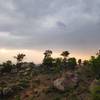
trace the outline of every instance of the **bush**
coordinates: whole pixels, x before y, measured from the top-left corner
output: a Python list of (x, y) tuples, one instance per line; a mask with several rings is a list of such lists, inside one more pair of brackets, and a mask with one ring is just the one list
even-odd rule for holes
[(19, 86), (23, 88), (28, 87), (30, 85), (27, 83), (30, 83), (26, 80), (24, 79), (20, 81)]
[(92, 95), (93, 100), (100, 100), (100, 80), (95, 80), (92, 84), (90, 88), (91, 93)]
[(49, 57), (48, 58), (44, 58), (43, 62), (43, 66), (44, 65), (48, 67), (52, 67), (53, 65), (53, 58)]
[(96, 57), (92, 56), (90, 62), (92, 71), (94, 72), (97, 79), (100, 79), (100, 55)]
[(74, 69), (76, 65), (77, 65), (76, 60), (75, 58), (69, 58), (68, 61), (68, 68), (70, 69)]
[(21, 100), (19, 95), (17, 95), (16, 97), (15, 95), (15, 100)]
[(11, 72), (11, 70), (13, 66), (11, 61), (8, 61), (2, 64), (3, 67), (2, 72), (9, 72), (7, 73)]

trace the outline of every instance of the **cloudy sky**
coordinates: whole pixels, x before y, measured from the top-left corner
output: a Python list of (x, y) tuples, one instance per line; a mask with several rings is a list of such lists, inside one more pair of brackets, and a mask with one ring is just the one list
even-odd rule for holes
[(11, 59), (14, 57), (11, 57), (19, 52), (23, 52), (26, 53), (28, 61), (29, 60), (34, 60), (35, 62), (39, 62), (42, 58), (43, 54), (41, 54), (44, 50), (49, 49), (53, 50), (55, 52), (54, 55), (58, 55), (61, 51), (65, 50), (69, 50), (73, 56), (84, 58), (88, 58), (90, 54), (94, 55), (95, 53), (100, 47), (99, 42), (100, 44), (100, 0), (0, 0), (0, 57), (1, 61), (5, 60), (6, 59)]

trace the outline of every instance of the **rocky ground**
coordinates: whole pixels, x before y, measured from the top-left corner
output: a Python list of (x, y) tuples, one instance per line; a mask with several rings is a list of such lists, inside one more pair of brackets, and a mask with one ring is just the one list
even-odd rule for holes
[(91, 94), (90, 90), (91, 90), (95, 89), (93, 87), (95, 83), (98, 84), (93, 80), (95, 80), (92, 73), (88, 69), (84, 68), (86, 67), (77, 69), (74, 71), (64, 70), (64, 71), (56, 73), (43, 73), (39, 71), (36, 70), (36, 69), (32, 71), (30, 67), (26, 68), (24, 66), (24, 69), (20, 70), (21, 71), (15, 74), (13, 73), (7, 74), (3, 74), (0, 78), (0, 100), (92, 100), (91, 98)]

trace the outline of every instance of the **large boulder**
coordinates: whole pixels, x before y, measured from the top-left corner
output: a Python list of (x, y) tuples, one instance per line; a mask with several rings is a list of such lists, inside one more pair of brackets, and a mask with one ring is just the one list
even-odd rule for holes
[(54, 83), (54, 87), (59, 90), (64, 91), (65, 89), (63, 83), (65, 79), (66, 78), (61, 77), (61, 78), (55, 80)]
[(32, 67), (30, 63), (23, 63), (21, 66), (20, 70), (19, 71), (19, 75), (24, 76), (26, 76), (30, 74), (32, 70)]
[(65, 91), (70, 88), (75, 88), (73, 87), (77, 86), (79, 80), (78, 79), (77, 75), (72, 73), (67, 73), (66, 75), (59, 78), (55, 80), (53, 84), (55, 88), (61, 91)]

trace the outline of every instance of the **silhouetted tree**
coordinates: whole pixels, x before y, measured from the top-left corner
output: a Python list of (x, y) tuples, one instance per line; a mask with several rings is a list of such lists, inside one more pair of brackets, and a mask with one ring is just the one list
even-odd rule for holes
[(13, 57), (17, 60), (16, 68), (17, 66), (17, 70), (20, 70), (20, 68), (22, 64), (22, 62), (24, 58), (26, 55), (22, 53), (20, 54), (21, 53), (17, 54), (18, 55)]
[(63, 51), (61, 54), (62, 57), (63, 55), (64, 59), (63, 59), (66, 63), (67, 58), (70, 53), (67, 51)]
[(71, 69), (75, 69), (76, 64), (77, 66), (76, 58), (72, 57), (74, 58), (69, 58), (68, 61), (68, 68)]
[(55, 73), (56, 72), (60, 72), (62, 69), (61, 64), (62, 66), (62, 58), (55, 58), (53, 64)]
[(49, 68), (50, 67), (54, 66), (53, 65), (53, 58), (51, 57), (52, 51), (50, 50), (46, 50), (44, 53), (43, 65), (44, 65)]
[(53, 60), (55, 60), (51, 57), (47, 58), (46, 57), (43, 61), (43, 64), (49, 67), (52, 67), (53, 65)]
[(50, 50), (46, 50), (44, 53), (45, 57), (43, 58), (46, 58), (51, 57), (52, 53), (52, 51)]
[(88, 60), (84, 60), (83, 63), (84, 66), (89, 65), (89, 61)]
[(92, 70), (95, 74), (97, 79), (98, 77), (100, 80), (100, 55), (96, 56), (98, 57), (92, 56), (90, 62), (92, 69)]
[(11, 72), (12, 67), (13, 65), (11, 61), (9, 60), (7, 61), (2, 64), (4, 68), (3, 67), (2, 72)]
[(81, 66), (82, 62), (82, 60), (80, 58), (78, 61), (79, 66)]
[(62, 64), (62, 68), (67, 68), (68, 66), (68, 59), (67, 58), (70, 53), (67, 51), (63, 51), (61, 54), (61, 56), (63, 56)]
[(62, 58), (56, 58), (55, 60), (54, 58), (54, 63), (57, 65), (61, 65), (62, 61)]
[(18, 55), (13, 57), (17, 60), (17, 63), (21, 63), (24, 58), (26, 55), (22, 53), (20, 54), (21, 53), (17, 54)]

